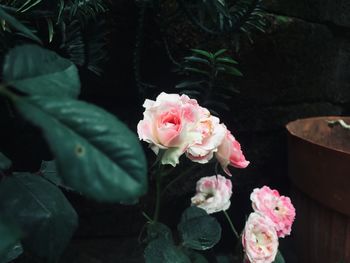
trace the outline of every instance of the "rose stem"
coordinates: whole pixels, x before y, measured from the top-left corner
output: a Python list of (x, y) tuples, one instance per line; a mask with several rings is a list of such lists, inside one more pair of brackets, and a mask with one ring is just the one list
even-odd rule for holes
[(239, 237), (238, 233), (235, 228), (227, 212), (225, 211), (223, 211), (224, 214), (231, 228), (237, 239), (239, 239)]

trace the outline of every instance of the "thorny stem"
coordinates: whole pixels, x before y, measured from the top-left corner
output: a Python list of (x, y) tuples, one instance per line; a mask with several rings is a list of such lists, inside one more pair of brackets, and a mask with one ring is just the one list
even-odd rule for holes
[(237, 239), (239, 239), (239, 235), (234, 226), (231, 219), (230, 218), (227, 212), (225, 211), (223, 211), (224, 214), (231, 228), (231, 229), (235, 235)]

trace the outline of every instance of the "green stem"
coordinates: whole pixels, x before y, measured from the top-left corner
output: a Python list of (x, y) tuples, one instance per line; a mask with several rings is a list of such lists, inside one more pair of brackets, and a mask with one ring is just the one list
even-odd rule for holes
[(239, 235), (234, 226), (227, 212), (225, 211), (223, 211), (224, 214), (231, 228), (231, 229), (235, 235), (237, 239), (239, 239)]
[(161, 169), (159, 169), (159, 170), (156, 177), (156, 199), (155, 210), (153, 218), (153, 221), (157, 222), (159, 217), (161, 193), (161, 186), (162, 176)]

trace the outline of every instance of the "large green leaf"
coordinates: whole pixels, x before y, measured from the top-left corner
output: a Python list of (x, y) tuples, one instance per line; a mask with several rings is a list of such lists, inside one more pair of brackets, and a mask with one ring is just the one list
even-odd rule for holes
[(11, 160), (7, 158), (4, 154), (0, 152), (0, 171), (4, 171), (10, 168), (12, 164)]
[(24, 117), (29, 121), (41, 128), (56, 160), (57, 168), (64, 184), (90, 197), (100, 201), (120, 202), (138, 198), (147, 191), (147, 167), (143, 151), (137, 137), (118, 119), (100, 108), (87, 103), (65, 98), (60, 99), (36, 96), (31, 98), (24, 98), (16, 100), (15, 104)]
[(172, 232), (170, 228), (167, 226), (161, 223), (157, 222), (152, 222), (148, 224), (147, 229), (147, 240), (151, 241), (152, 240), (159, 238), (163, 238), (168, 240), (172, 242), (173, 240)]
[(27, 94), (32, 95), (37, 95), (57, 97), (66, 97), (75, 98), (79, 95), (80, 89), (80, 82), (77, 67), (69, 60), (61, 57), (54, 52), (35, 45), (22, 45), (10, 50), (5, 59), (3, 69), (3, 78), (6, 83)]
[(148, 263), (191, 263), (190, 259), (178, 248), (170, 241), (167, 239), (163, 238), (159, 238), (154, 240), (149, 243), (145, 250), (145, 262)]
[(6, 12), (0, 7), (0, 21), (2, 20), (4, 21), (19, 32), (23, 34), (25, 36), (35, 41), (40, 44), (42, 44), (41, 40), (29, 29), (26, 27), (20, 22), (15, 18)]
[(183, 241), (183, 245), (186, 247), (198, 250), (205, 250), (211, 248), (218, 243), (221, 237), (221, 227), (215, 218), (208, 215), (204, 209), (193, 206), (186, 209), (182, 215), (181, 220), (178, 226), (178, 229), (181, 235)]
[(11, 224), (5, 223), (5, 221), (0, 221), (0, 261), (1, 263), (8, 262), (10, 258), (11, 259), (15, 259), (14, 255), (11, 255), (11, 254), (16, 246), (18, 246), (18, 242), (20, 238), (20, 232), (16, 227)]
[(77, 214), (60, 190), (60, 189), (39, 176), (25, 173), (19, 173), (3, 180), (0, 185), (0, 214), (4, 215), (9, 218), (20, 227), (24, 237), (22, 241), (24, 249), (27, 250), (41, 258), (45, 259), (45, 262), (56, 262), (59, 257), (68, 243), (73, 233), (77, 226)]

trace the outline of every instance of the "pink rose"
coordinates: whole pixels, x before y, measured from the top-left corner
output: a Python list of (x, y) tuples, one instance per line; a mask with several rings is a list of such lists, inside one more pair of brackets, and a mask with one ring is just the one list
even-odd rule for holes
[(205, 210), (209, 214), (221, 211), (227, 210), (230, 205), (230, 200), (232, 193), (232, 184), (230, 180), (220, 175), (202, 178), (197, 182), (196, 189), (197, 194), (193, 197), (191, 199), (192, 204), (197, 206)]
[(246, 160), (245, 157), (242, 152), (241, 147), (239, 143), (234, 137), (229, 130), (226, 130), (226, 135), (215, 154), (217, 159), (221, 165), (226, 174), (232, 176), (230, 172), (227, 167), (230, 165), (231, 166), (238, 168), (245, 168), (249, 165), (249, 161)]
[(158, 155), (159, 149), (164, 149), (165, 151), (161, 160), (162, 164), (170, 164), (174, 166), (179, 162), (179, 157), (185, 152), (189, 145), (191, 145), (201, 141), (202, 137), (199, 131), (196, 130), (197, 124), (199, 122), (201, 114), (201, 109), (196, 100), (191, 99), (185, 95), (180, 96), (177, 94), (167, 94), (163, 92), (156, 99), (156, 101), (146, 99), (143, 105), (145, 109), (144, 114), (144, 119), (139, 122), (137, 127), (139, 138), (149, 143), (152, 150)]
[(247, 221), (243, 232), (242, 239), (242, 243), (247, 257), (251, 263), (269, 263), (273, 262), (276, 256), (278, 249), (278, 239), (276, 231), (275, 231), (273, 222), (268, 218), (257, 213), (251, 213)]
[(195, 144), (190, 146), (189, 147), (186, 152), (187, 157), (194, 162), (201, 163), (206, 163), (212, 159), (214, 152), (216, 152), (218, 147), (221, 143), (226, 133), (226, 127), (220, 123), (219, 118), (210, 115), (209, 111), (203, 108), (203, 115), (198, 125), (197, 126), (197, 130), (201, 133), (202, 137), (201, 142)]
[(275, 225), (275, 228), (279, 237), (284, 237), (290, 234), (292, 225), (296, 214), (295, 209), (291, 202), (290, 198), (284, 196), (280, 196), (277, 190), (272, 190), (267, 186), (262, 187), (254, 189), (250, 197), (254, 211), (264, 215), (272, 220)]

